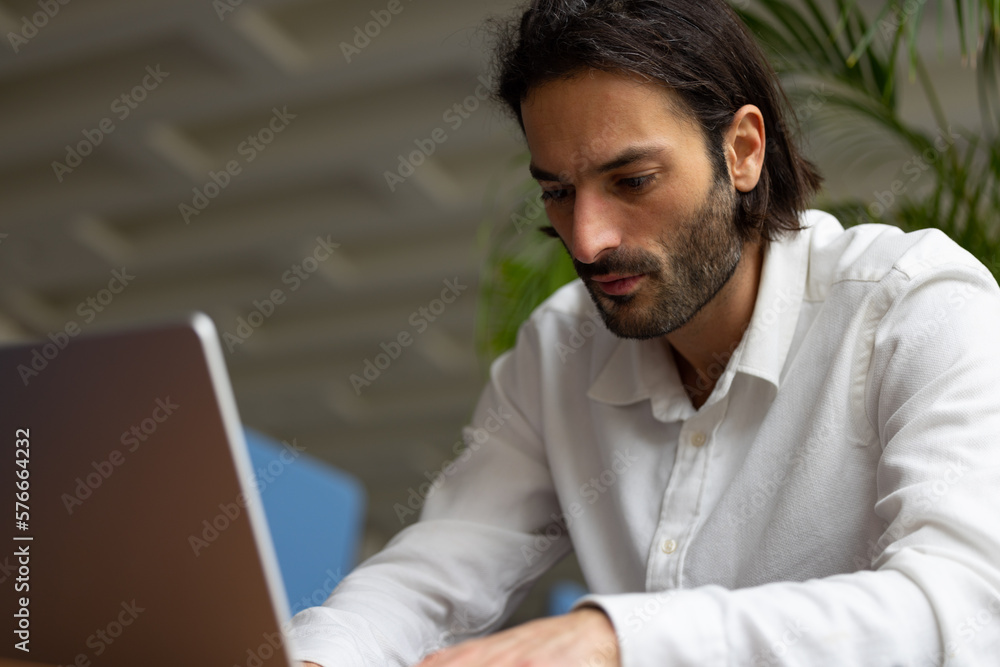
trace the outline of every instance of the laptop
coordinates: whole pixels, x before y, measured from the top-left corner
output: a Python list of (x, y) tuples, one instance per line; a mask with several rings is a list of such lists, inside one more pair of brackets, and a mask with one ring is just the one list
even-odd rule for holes
[(135, 330), (72, 338), (59, 332), (38, 343), (0, 348), (0, 498), (4, 498), (0, 539), (0, 658), (65, 666), (149, 666), (292, 667), (281, 624), (290, 614), (216, 330), (206, 314), (194, 314), (183, 321)]

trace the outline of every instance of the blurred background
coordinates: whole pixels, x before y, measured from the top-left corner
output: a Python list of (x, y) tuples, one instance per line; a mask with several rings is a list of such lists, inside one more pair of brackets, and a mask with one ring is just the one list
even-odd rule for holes
[[(152, 321), (193, 310), (208, 312), (221, 333), (243, 422), (280, 440), (295, 441), (309, 453), (360, 478), (368, 492), (367, 522), (360, 557), (371, 555), (414, 518), (397, 509), (449, 460), (484, 380), (487, 361), (477, 354), (475, 327), (480, 279), (496, 225), (510, 224), (506, 210), (525, 210), (523, 142), (515, 125), (485, 99), (488, 71), (482, 20), (509, 13), (518, 4), (509, 0), (214, 0), (0, 0), (0, 234), (0, 342), (46, 337), (75, 323), (83, 331)], [(813, 83), (794, 101), (807, 133), (807, 151), (825, 170), (829, 186), (820, 203), (853, 199), (874, 213), (913, 156), (912, 149), (854, 119), (837, 124), (829, 88)], [(956, 56), (959, 40), (948, 13), (920, 28), (915, 39), (949, 120), (976, 133), (980, 120), (975, 71)], [(932, 133), (938, 121), (917, 83), (903, 72), (897, 89), (900, 117)], [(533, 595), (514, 619), (523, 620), (543, 612), (542, 594)], [(544, 581), (579, 575), (571, 557)], [(916, 180), (909, 195), (933, 184)], [(859, 3), (876, 11), (884, 2)]]

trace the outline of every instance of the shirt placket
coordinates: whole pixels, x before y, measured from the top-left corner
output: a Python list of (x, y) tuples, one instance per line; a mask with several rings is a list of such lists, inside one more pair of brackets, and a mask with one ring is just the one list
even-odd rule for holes
[(712, 453), (718, 425), (722, 418), (726, 401), (723, 400), (683, 422), (674, 463), (667, 486), (663, 494), (659, 521), (649, 552), (647, 563), (646, 584), (648, 592), (681, 587), (684, 557), (695, 532), (701, 511), (701, 501), (711, 468)]

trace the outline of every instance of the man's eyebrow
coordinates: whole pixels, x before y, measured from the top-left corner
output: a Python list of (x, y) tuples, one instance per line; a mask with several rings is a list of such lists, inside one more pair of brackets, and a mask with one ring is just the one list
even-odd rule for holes
[(562, 180), (556, 175), (538, 168), (533, 162), (529, 164), (529, 171), (531, 175), (535, 180), (540, 181), (560, 182)]
[(666, 148), (660, 145), (654, 145), (650, 146), (635, 146), (627, 148), (620, 154), (611, 160), (598, 166), (595, 171), (599, 174), (602, 174), (619, 169), (658, 155), (664, 152)]
[[(663, 145), (652, 145), (650, 146), (634, 146), (626, 148), (617, 156), (608, 161), (597, 166), (589, 171), (599, 174), (604, 174), (636, 163), (649, 158), (654, 157), (668, 150)], [(542, 181), (563, 182), (559, 176), (538, 167), (532, 161), (529, 165), (529, 172), (535, 180)]]

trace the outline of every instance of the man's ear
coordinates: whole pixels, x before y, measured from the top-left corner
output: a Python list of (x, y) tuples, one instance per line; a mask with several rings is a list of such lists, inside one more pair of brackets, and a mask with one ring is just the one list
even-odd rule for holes
[(758, 183), (763, 168), (766, 149), (766, 138), (764, 120), (760, 109), (753, 105), (745, 105), (737, 111), (726, 135), (725, 151), (727, 162), (734, 185), (739, 192), (748, 192), (754, 189)]

